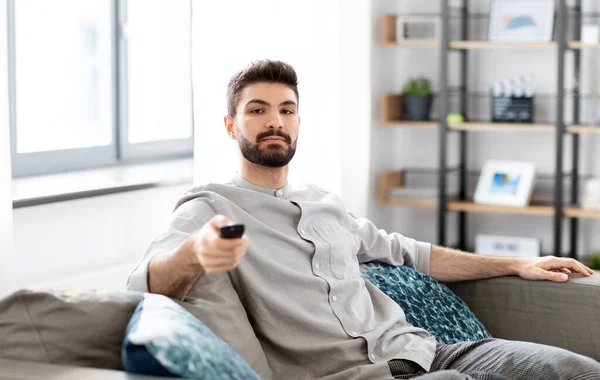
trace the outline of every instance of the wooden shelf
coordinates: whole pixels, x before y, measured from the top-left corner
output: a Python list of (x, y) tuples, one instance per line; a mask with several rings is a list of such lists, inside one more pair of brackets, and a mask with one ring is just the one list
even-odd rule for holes
[(551, 124), (516, 123), (497, 123), (475, 122), (465, 122), (463, 123), (449, 124), (448, 128), (453, 130), (476, 131), (522, 131), (545, 132), (550, 132), (555, 130), (555, 126)]
[(600, 43), (584, 43), (580, 41), (571, 41), (567, 43), (568, 48), (573, 49), (584, 49), (588, 48), (595, 49), (600, 48)]
[(501, 206), (493, 205), (478, 204), (468, 201), (452, 201), (447, 204), (448, 211), (459, 211), (479, 213), (491, 213), (512, 214), (529, 215), (550, 216), (554, 214), (554, 208), (550, 205), (532, 205), (524, 207)]
[[(534, 204), (524, 207), (518, 207), (478, 204), (471, 201), (461, 201), (450, 199), (447, 203), (447, 210), (457, 212), (483, 213), (512, 214), (538, 216), (550, 216), (554, 215), (554, 206), (550, 204)], [(430, 199), (420, 199), (412, 197), (404, 199), (389, 197), (389, 189), (396, 187), (401, 187), (405, 185), (405, 174), (402, 170), (397, 172), (388, 172), (384, 173), (380, 176), (379, 189), (379, 202), (384, 205), (396, 207), (403, 207), (429, 209), (436, 209), (438, 206), (438, 202)], [(596, 218), (600, 219), (600, 211), (585, 210), (575, 206), (566, 206), (564, 209), (564, 216), (572, 218)]]
[(439, 41), (403, 41), (399, 42), (393, 41), (383, 41), (383, 45), (387, 47), (395, 47), (409, 49), (430, 49), (439, 48)]
[(455, 49), (467, 50), (482, 49), (521, 49), (544, 48), (554, 48), (558, 46), (556, 42), (535, 43), (529, 42), (502, 42), (480, 41), (450, 41), (450, 48)]
[(577, 207), (573, 206), (569, 206), (564, 208), (564, 214), (566, 217), (577, 218), (600, 218), (600, 211), (587, 210)]
[(428, 209), (437, 209), (437, 203), (427, 199), (418, 199), (413, 197), (404, 199), (394, 198), (389, 198), (389, 189), (395, 187), (401, 187), (405, 185), (405, 173), (402, 171), (395, 172), (387, 172), (380, 175), (379, 184), (379, 202), (385, 205), (397, 207), (423, 208)]
[(384, 120), (383, 123), (385, 126), (394, 127), (415, 128), (434, 129), (439, 126), (439, 122), (430, 121), (432, 122), (426, 121), (416, 121), (394, 120)]
[[(438, 206), (437, 202), (430, 199), (422, 199), (410, 198), (402, 199), (389, 197), (389, 190), (394, 187), (401, 187), (405, 185), (405, 174), (402, 170), (397, 172), (388, 172), (381, 174), (379, 182), (379, 203), (390, 206), (432, 209), (436, 209)], [(516, 214), (527, 215), (539, 215), (546, 216), (554, 214), (554, 208), (550, 205), (533, 205), (526, 207), (515, 207), (475, 204), (469, 201), (464, 201), (448, 200), (447, 207), (449, 211), (462, 211), (467, 212), (490, 213)]]
[(382, 204), (395, 207), (419, 208), (426, 209), (437, 209), (437, 202), (426, 199), (406, 198), (408, 199), (397, 199), (393, 198), (391, 199), (387, 199), (382, 202)]
[(575, 134), (578, 133), (600, 133), (600, 126), (592, 125), (572, 125), (566, 127), (566, 132)]
[(438, 122), (432, 121), (412, 121), (402, 120), (403, 114), (402, 99), (402, 95), (396, 94), (385, 94), (382, 98), (381, 107), (382, 123), (387, 126), (434, 129), (438, 127)]

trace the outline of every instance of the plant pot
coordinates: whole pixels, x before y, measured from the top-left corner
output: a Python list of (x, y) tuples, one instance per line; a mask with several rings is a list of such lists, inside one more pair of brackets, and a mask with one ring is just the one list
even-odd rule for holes
[(404, 119), (410, 121), (425, 121), (429, 120), (430, 110), (431, 110), (432, 96), (425, 96), (403, 95), (404, 109)]

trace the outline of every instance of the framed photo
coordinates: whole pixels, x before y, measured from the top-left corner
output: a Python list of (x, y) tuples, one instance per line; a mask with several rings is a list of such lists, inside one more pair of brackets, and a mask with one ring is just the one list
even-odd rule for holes
[(487, 235), (477, 234), (475, 240), (475, 253), (494, 256), (517, 257), (536, 257), (540, 256), (541, 250), (541, 240), (536, 238), (516, 237), (511, 236)]
[(555, 0), (493, 0), (490, 11), (489, 18), (488, 41), (535, 42), (548, 42), (552, 40), (555, 8)]
[(475, 203), (497, 205), (522, 207), (528, 205), (531, 198), (535, 176), (535, 164), (530, 162), (508, 161), (488, 161), (484, 166), (478, 181), (474, 197)]
[(396, 42), (411, 41), (439, 41), (441, 34), (441, 25), (439, 17), (415, 16), (400, 16), (396, 18)]

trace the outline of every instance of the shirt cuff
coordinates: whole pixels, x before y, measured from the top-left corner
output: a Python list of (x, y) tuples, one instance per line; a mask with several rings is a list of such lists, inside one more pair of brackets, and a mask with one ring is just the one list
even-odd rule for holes
[(432, 245), (431, 243), (419, 242), (417, 240), (416, 244), (417, 248), (416, 263), (416, 268), (420, 272), (429, 275), (430, 265), (431, 249)]
[(148, 278), (148, 268), (149, 260), (145, 260), (139, 264), (130, 275), (127, 282), (127, 290), (139, 291), (140, 292), (149, 293)]

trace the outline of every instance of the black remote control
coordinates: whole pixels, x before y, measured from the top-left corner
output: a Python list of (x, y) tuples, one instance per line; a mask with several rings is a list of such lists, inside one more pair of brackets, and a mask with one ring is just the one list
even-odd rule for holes
[(221, 227), (220, 228), (220, 235), (222, 238), (229, 239), (241, 238), (243, 235), (245, 230), (245, 226), (242, 224), (236, 224), (232, 225), (229, 225)]

